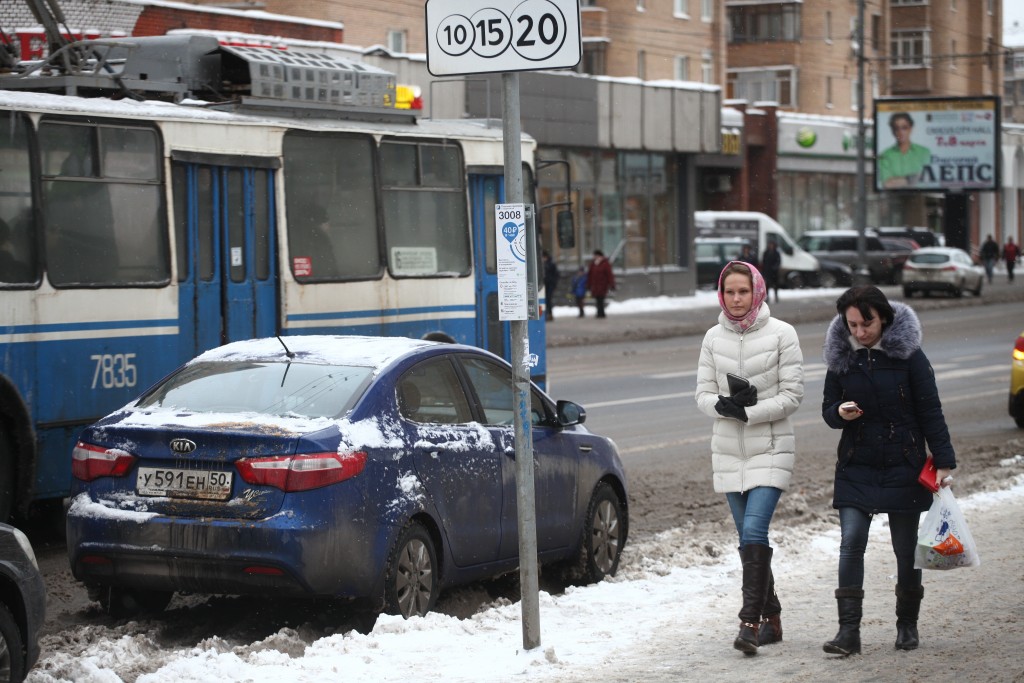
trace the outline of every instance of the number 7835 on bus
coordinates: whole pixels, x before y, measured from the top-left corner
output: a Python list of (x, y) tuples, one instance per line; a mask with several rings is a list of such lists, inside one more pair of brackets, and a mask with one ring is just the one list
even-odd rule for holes
[(95, 363), (95, 368), (91, 388), (95, 389), (99, 386), (105, 389), (132, 387), (136, 386), (137, 376), (136, 367), (133, 361), (136, 356), (135, 352), (122, 354), (92, 354), (89, 359)]

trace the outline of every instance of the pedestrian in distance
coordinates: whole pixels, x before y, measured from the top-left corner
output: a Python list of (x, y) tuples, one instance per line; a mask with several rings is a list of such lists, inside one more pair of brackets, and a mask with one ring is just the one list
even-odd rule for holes
[(742, 244), (741, 252), (737, 259), (739, 261), (747, 263), (756, 267), (758, 266), (756, 253), (749, 244)]
[(611, 265), (600, 248), (593, 251), (593, 257), (588, 272), (588, 288), (595, 301), (597, 309), (596, 318), (605, 318), (606, 299), (610, 291), (615, 289), (615, 280)]
[(827, 369), (821, 413), (828, 427), (842, 430), (837, 451), (833, 505), (838, 510), (841, 532), (836, 596), (839, 627), (837, 635), (823, 645), (824, 652), (846, 656), (861, 653), (860, 625), (863, 612), (864, 559), (872, 516), (886, 513), (897, 566), (896, 601), (896, 650), (912, 650), (919, 646), (917, 623), (923, 594), (922, 573), (914, 564), (920, 514), (930, 508), (934, 495), (917, 481), (929, 451), (933, 454), (939, 483), (948, 487), (956, 461), (931, 365), (921, 347), (922, 329), (915, 311), (903, 303), (888, 301), (884, 293), (875, 286), (856, 286), (843, 293), (837, 301), (837, 314), (827, 330), (823, 353)]
[(980, 257), (983, 263), (989, 285), (991, 285), (993, 281), (995, 263), (999, 260), (1000, 254), (999, 246), (990, 233), (980, 249)]
[(762, 256), (760, 269), (766, 283), (766, 287), (769, 292), (774, 290), (774, 299), (775, 303), (779, 303), (779, 282), (781, 266), (781, 253), (778, 249), (777, 244), (775, 240), (769, 240)]
[(1014, 242), (1013, 237), (1008, 237), (1006, 243), (1003, 248), (1002, 257), (1005, 262), (1009, 281), (1014, 282), (1014, 269), (1020, 254), (1020, 249)]
[(764, 278), (751, 264), (732, 260), (722, 271), (717, 285), (721, 310), (717, 324), (705, 334), (700, 351), (695, 396), (700, 411), (714, 419), (711, 446), (714, 491), (725, 494), (739, 537), (739, 552), (742, 564), (742, 606), (739, 613), (740, 627), (732, 646), (748, 655), (756, 654), (759, 647), (782, 641), (781, 604), (776, 593), (772, 565), (773, 550), (769, 544), (769, 525), (781, 495), (789, 486), (795, 458), (794, 429), (789, 417), (798, 410), (804, 392), (801, 347), (794, 327), (770, 315)]
[(578, 317), (581, 318), (585, 317), (585, 301), (588, 287), (587, 276), (587, 267), (580, 265), (571, 282), (572, 295), (578, 308)]
[(557, 265), (549, 252), (545, 250), (542, 254), (543, 268), (543, 277), (545, 292), (546, 304), (545, 316), (547, 321), (553, 321), (553, 307), (555, 299), (555, 294), (560, 277), (559, 271)]

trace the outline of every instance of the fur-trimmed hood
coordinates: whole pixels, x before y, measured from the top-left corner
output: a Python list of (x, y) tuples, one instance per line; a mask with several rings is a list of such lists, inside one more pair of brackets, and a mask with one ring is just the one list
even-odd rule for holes
[[(893, 322), (883, 332), (881, 338), (875, 348), (894, 358), (906, 360), (920, 348), (923, 334), (919, 319), (911, 307), (899, 302), (890, 302), (894, 313)], [(851, 336), (842, 315), (837, 314), (829, 326), (823, 348), (823, 355), (827, 368), (835, 373), (844, 374), (853, 366), (857, 350), (862, 347), (851, 340)]]

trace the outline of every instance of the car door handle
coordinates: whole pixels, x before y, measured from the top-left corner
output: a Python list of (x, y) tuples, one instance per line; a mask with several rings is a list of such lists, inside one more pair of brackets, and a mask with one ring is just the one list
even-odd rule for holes
[(589, 444), (585, 443), (581, 443), (578, 447), (581, 452), (588, 453), (593, 450), (593, 446)]

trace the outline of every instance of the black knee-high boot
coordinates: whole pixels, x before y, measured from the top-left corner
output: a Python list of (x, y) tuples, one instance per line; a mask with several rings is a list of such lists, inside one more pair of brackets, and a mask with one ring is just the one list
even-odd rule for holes
[(897, 636), (894, 648), (901, 650), (913, 650), (919, 646), (919, 639), (917, 625), (920, 607), (923, 596), (923, 586), (906, 588), (897, 584), (895, 591), (896, 596)]
[(766, 575), (769, 569), (772, 550), (768, 545), (752, 544), (741, 548), (740, 552), (743, 569), (743, 580), (742, 587), (743, 603), (739, 613), (740, 625), (739, 633), (734, 642), (734, 647), (748, 655), (756, 655), (758, 647), (758, 634), (761, 614), (765, 600)]
[(862, 615), (862, 605), (864, 594), (862, 589), (853, 587), (837, 588), (834, 594), (837, 600), (839, 623), (839, 630), (834, 639), (825, 643), (822, 648), (826, 653), (844, 655), (857, 654), (861, 653), (860, 626)]
[(762, 616), (758, 636), (758, 645), (762, 646), (783, 641), (782, 634), (781, 615), (782, 607), (775, 589), (775, 585), (771, 563), (771, 549), (770, 549), (768, 570), (766, 574), (765, 603), (762, 609)]

